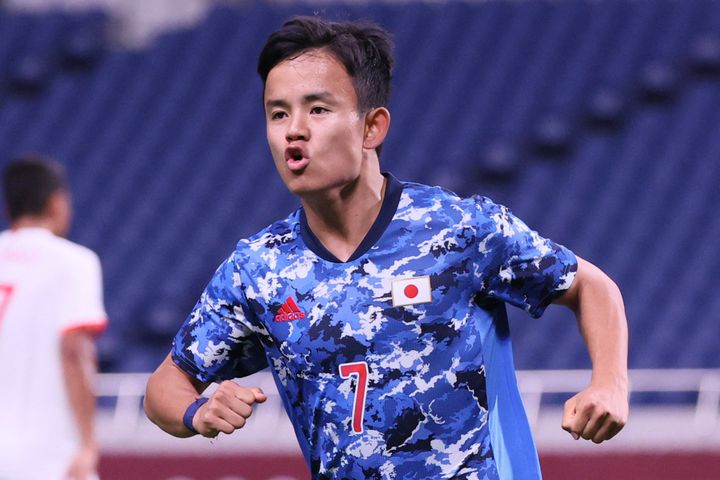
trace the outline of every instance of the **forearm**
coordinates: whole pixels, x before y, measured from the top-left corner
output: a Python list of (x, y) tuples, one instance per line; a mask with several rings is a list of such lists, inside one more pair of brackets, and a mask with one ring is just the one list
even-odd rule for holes
[[(613, 301), (600, 304), (601, 308), (581, 309), (578, 313), (579, 327), (587, 345), (593, 368), (592, 379), (593, 383), (619, 383), (627, 387), (628, 380), (627, 376), (628, 337), (627, 326), (622, 299), (618, 289), (616, 287), (605, 293)], [(594, 292), (587, 295), (592, 297), (598, 294)]]
[(177, 437), (188, 437), (194, 434), (183, 425), (183, 416), (188, 406), (196, 399), (206, 386), (197, 381), (190, 379), (188, 375), (180, 370), (168, 355), (148, 381), (144, 404), (145, 411), (149, 419), (167, 433)]
[(63, 340), (62, 351), (62, 361), (64, 377), (68, 399), (75, 419), (81, 442), (85, 446), (95, 446), (94, 425), (96, 402), (93, 386), (97, 369), (95, 346), (89, 334), (83, 333), (73, 333)]

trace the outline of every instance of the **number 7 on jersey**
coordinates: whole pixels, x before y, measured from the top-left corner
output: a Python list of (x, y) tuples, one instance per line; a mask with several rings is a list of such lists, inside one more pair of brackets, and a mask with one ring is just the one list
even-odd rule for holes
[(353, 405), (352, 426), (353, 433), (363, 433), (363, 428), (364, 416), (368, 379), (368, 366), (366, 362), (356, 362), (340, 364), (339, 369), (340, 377), (345, 379), (355, 375), (357, 376), (357, 387), (355, 393)]
[(13, 291), (12, 285), (0, 284), (0, 323), (2, 323), (3, 317), (9, 303), (10, 297)]

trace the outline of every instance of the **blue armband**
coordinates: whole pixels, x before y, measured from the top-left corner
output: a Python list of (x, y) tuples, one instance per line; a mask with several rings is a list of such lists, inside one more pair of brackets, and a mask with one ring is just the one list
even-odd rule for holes
[(198, 409), (210, 399), (206, 397), (200, 397), (190, 404), (186, 410), (183, 416), (183, 423), (187, 429), (191, 431), (194, 435), (199, 433), (193, 426), (192, 422), (195, 415)]

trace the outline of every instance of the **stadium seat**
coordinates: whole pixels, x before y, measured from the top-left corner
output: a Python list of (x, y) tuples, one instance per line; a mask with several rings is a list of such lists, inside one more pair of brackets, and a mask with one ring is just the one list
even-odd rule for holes
[[(534, 228), (596, 263), (616, 279), (624, 291), (631, 331), (631, 367), (720, 367), (714, 335), (720, 304), (706, 286), (720, 284), (720, 259), (708, 239), (720, 236), (718, 177), (720, 105), (720, 2), (712, 0), (639, 2), (630, 0), (559, 2), (541, 0), (532, 2), (513, 1), (346, 5), (323, 8), (321, 13), (331, 18), (371, 18), (393, 31), (397, 61), (391, 105), (393, 126), (381, 156), (382, 167), (400, 178), (440, 184), (464, 194), (482, 193), (508, 206)], [(107, 48), (103, 34), (108, 19), (95, 13), (16, 14), (0, 11), (0, 164), (21, 150), (45, 151), (68, 165), (77, 210), (72, 238), (97, 250), (103, 261), (110, 326), (100, 345), (102, 365), (108, 371), (150, 371), (167, 352), (172, 332), (186, 316), (215, 269), (237, 242), (299, 206), (277, 177), (265, 141), (261, 84), (255, 73), (256, 57), (266, 36), (292, 14), (315, 14), (313, 6), (255, 4), (216, 7), (198, 26), (166, 33), (139, 52)], [(540, 321), (510, 309), (517, 364), (521, 368), (584, 368), (590, 364), (569, 312), (552, 306)], [(9, 94), (9, 85), (23, 85), (37, 94), (29, 97)], [(688, 341), (684, 348), (674, 348), (671, 337)]]
[(691, 45), (690, 56), (690, 60), (693, 67), (700, 73), (716, 73), (720, 72), (720, 36), (715, 33), (709, 33), (696, 37)]

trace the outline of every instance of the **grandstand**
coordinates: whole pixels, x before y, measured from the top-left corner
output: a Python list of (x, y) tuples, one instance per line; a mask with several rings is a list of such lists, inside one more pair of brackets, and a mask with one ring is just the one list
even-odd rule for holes
[[(596, 263), (615, 279), (624, 293), (630, 329), (630, 368), (634, 369), (631, 424), (616, 440), (600, 447), (575, 443), (559, 428), (558, 404), (585, 381), (590, 364), (570, 314), (554, 306), (539, 321), (512, 311), (511, 324), (517, 366), (548, 478), (720, 478), (720, 297), (712, 291), (720, 282), (720, 259), (712, 239), (720, 236), (720, 87), (720, 0), (493, 0), (487, 1), (328, 3), (205, 2), (192, 25), (124, 42), (113, 9), (0, 9), (0, 165), (19, 152), (43, 151), (61, 160), (68, 168), (77, 211), (71, 238), (96, 250), (103, 262), (110, 327), (100, 340), (101, 392), (106, 395), (100, 433), (106, 455), (106, 478), (118, 478), (143, 457), (213, 453), (230, 465), (239, 450), (263, 468), (275, 469), (272, 455), (282, 456), (291, 470), (297, 468), (298, 447), (277, 402), (271, 401), (244, 438), (175, 440), (167, 437), (143, 418), (139, 408), (145, 377), (167, 353), (171, 339), (214, 270), (239, 240), (299, 206), (278, 179), (265, 141), (260, 82), (255, 72), (256, 57), (268, 34), (292, 14), (320, 14), (334, 19), (370, 18), (394, 33), (397, 60), (391, 106), (394, 123), (382, 154), (383, 167), (402, 179), (441, 185), (465, 195), (480, 193), (508, 206), (535, 229)], [(579, 459), (592, 463), (600, 473), (577, 473)], [(273, 474), (308, 478), (305, 472), (279, 471)], [(242, 473), (249, 478), (270, 478), (267, 473)]]

